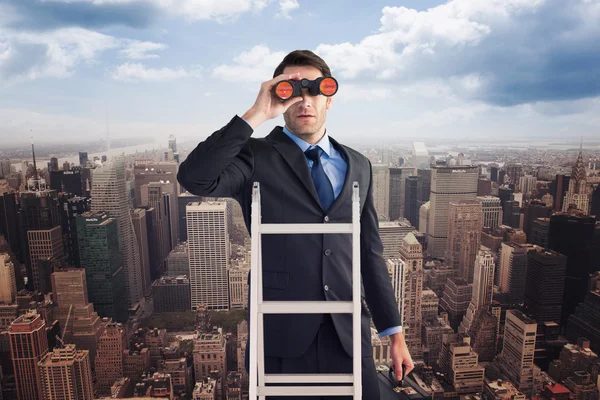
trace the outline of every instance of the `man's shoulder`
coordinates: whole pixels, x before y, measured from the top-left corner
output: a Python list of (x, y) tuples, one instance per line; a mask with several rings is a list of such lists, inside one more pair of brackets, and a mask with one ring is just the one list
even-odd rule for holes
[(369, 159), (360, 152), (347, 145), (341, 143), (332, 138), (330, 138), (333, 142), (339, 146), (351, 157), (357, 162), (362, 165), (369, 166), (370, 161), (369, 160)]

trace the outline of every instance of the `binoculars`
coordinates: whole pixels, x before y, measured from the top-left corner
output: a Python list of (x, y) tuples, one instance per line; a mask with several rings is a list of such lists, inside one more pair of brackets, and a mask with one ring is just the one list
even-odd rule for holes
[(305, 78), (300, 80), (284, 80), (277, 83), (273, 88), (274, 95), (281, 100), (286, 100), (296, 96), (301, 96), (302, 89), (307, 88), (310, 94), (314, 96), (321, 94), (328, 97), (332, 96), (338, 91), (338, 83), (336, 79), (332, 77), (320, 77), (314, 80), (309, 80)]

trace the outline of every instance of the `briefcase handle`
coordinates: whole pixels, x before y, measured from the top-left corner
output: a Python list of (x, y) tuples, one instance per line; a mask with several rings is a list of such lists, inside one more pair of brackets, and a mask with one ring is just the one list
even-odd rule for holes
[(395, 387), (394, 390), (398, 392), (399, 391), (395, 389), (402, 389), (403, 385), (404, 373), (404, 368), (403, 371), (403, 375), (401, 380), (397, 380), (395, 376), (394, 369), (394, 365), (392, 364), (389, 368), (389, 378), (393, 386)]

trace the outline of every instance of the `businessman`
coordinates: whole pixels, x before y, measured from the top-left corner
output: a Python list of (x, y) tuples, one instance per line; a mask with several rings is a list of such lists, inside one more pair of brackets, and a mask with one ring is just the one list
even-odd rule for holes
[[(403, 336), (400, 316), (382, 251), (374, 202), (371, 164), (366, 157), (329, 136), (325, 126), (327, 112), (331, 109), (333, 97), (314, 95), (304, 88), (301, 95), (283, 101), (274, 96), (272, 89), (278, 81), (289, 79), (312, 79), (333, 76), (325, 61), (311, 51), (297, 50), (288, 54), (274, 71), (273, 79), (263, 82), (255, 102), (241, 117), (236, 115), (224, 126), (198, 145), (180, 166), (178, 176), (179, 183), (192, 194), (211, 197), (232, 197), (240, 203), (248, 231), (251, 223), (251, 196), (253, 182), (260, 182), (262, 223), (348, 223), (352, 221), (352, 183), (357, 180), (360, 189), (361, 259), (361, 293), (364, 299), (361, 318), (361, 336), (363, 400), (379, 400), (379, 388), (372, 353), (370, 315), (380, 336), (391, 336), (391, 354), (397, 379), (411, 371), (414, 366)], [(347, 234), (288, 234), (262, 236), (263, 295), (264, 301), (352, 301), (352, 237)], [(279, 314), (265, 316), (265, 373), (352, 373), (352, 314)], [(252, 138), (253, 131), (261, 124), (283, 114), (285, 126), (277, 126), (264, 138)], [(308, 396), (294, 396), (281, 399), (316, 399)], [(324, 397), (338, 400), (343, 397)]]

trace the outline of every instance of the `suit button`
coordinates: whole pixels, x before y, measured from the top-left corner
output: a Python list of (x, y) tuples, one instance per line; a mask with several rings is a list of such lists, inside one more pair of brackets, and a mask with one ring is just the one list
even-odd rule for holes
[(324, 217), (324, 222), (329, 222), (329, 217), (327, 216)]
[(330, 249), (326, 249), (324, 252), (325, 255), (328, 256), (331, 254), (331, 250)]
[(330, 290), (329, 289), (328, 285), (324, 285), (324, 290), (326, 291)]

